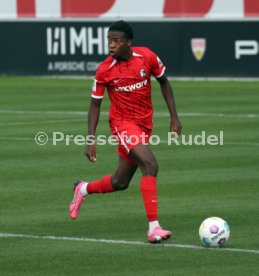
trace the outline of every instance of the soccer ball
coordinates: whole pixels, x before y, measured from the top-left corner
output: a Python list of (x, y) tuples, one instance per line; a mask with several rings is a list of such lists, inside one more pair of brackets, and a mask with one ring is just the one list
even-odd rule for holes
[(200, 239), (205, 246), (212, 247), (220, 247), (224, 245), (227, 241), (229, 239), (230, 233), (230, 228), (227, 222), (222, 219), (218, 217), (211, 217), (206, 219), (201, 223), (201, 224), (199, 228), (199, 233)]

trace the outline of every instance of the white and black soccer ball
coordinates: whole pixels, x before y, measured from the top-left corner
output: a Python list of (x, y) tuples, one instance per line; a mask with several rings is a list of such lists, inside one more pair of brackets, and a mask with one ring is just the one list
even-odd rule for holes
[(221, 218), (217, 217), (211, 217), (206, 219), (200, 224), (199, 231), (200, 240), (202, 241), (203, 245), (210, 247), (220, 247), (224, 245), (228, 240), (230, 236), (230, 228), (227, 222)]

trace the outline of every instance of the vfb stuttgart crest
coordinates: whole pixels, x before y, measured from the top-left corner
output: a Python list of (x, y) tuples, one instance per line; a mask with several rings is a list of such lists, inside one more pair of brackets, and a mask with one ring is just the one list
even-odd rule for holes
[(194, 56), (197, 61), (201, 61), (204, 56), (206, 49), (206, 39), (202, 38), (194, 38), (192, 39), (191, 40), (191, 46), (192, 52)]

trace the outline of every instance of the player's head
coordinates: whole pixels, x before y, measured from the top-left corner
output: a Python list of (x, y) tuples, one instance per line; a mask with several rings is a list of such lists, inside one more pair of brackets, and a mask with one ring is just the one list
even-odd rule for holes
[(109, 28), (108, 33), (108, 44), (110, 53), (114, 58), (118, 59), (123, 58), (130, 54), (131, 50), (130, 48), (132, 44), (133, 34), (133, 30), (129, 23), (126, 22), (122, 20), (114, 22)]
[(128, 22), (121, 20), (119, 21), (117, 21), (112, 24), (109, 28), (109, 32), (114, 31), (120, 32), (124, 33), (125, 37), (130, 40), (132, 40), (134, 35), (133, 34), (133, 30), (131, 26)]

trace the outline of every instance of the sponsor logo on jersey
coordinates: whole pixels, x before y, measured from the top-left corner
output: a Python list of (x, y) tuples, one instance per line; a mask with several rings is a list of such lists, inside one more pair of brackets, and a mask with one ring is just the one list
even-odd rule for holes
[(194, 56), (197, 61), (201, 61), (204, 56), (206, 49), (206, 39), (202, 38), (194, 38), (192, 39), (191, 40), (191, 46), (192, 52)]
[(117, 83), (122, 79), (117, 79), (113, 81), (115, 82), (113, 83)]
[(129, 92), (134, 91), (138, 89), (141, 89), (142, 87), (147, 85), (148, 84), (148, 80), (146, 78), (145, 80), (140, 82), (125, 86), (115, 87), (115, 91), (124, 92)]

